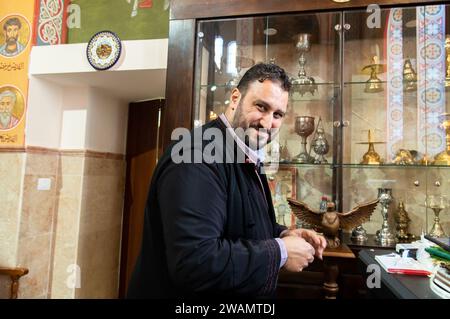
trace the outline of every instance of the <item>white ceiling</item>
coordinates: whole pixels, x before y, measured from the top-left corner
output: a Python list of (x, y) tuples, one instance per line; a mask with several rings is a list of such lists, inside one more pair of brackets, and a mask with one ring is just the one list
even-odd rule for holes
[(151, 70), (103, 71), (94, 72), (48, 74), (33, 75), (36, 77), (50, 81), (61, 86), (74, 86), (78, 87), (83, 86), (98, 88), (110, 93), (111, 95), (127, 102), (133, 102), (143, 100), (152, 99), (165, 96), (166, 74), (166, 69), (153, 69)]

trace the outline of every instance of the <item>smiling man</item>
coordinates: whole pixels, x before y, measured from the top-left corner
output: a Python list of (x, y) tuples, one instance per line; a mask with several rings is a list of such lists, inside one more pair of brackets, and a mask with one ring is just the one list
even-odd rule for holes
[(5, 44), (0, 47), (0, 54), (6, 57), (13, 57), (17, 55), (22, 52), (26, 47), (18, 41), (20, 32), (22, 25), (18, 18), (14, 17), (7, 20), (3, 26), (3, 30), (5, 39)]
[(223, 138), (193, 142), (182, 150), (190, 154), (201, 153), (212, 144), (223, 157), (234, 158), (234, 162), (222, 161), (194, 163), (174, 161), (172, 150), (179, 141), (171, 145), (158, 162), (151, 184), (145, 212), (144, 229), (141, 253), (135, 268), (128, 291), (128, 298), (204, 297), (235, 296), (258, 297), (274, 297), (279, 270), (283, 268), (297, 273), (306, 267), (317, 257), (321, 258), (326, 244), (324, 238), (309, 230), (288, 230), (276, 223), (269, 187), (265, 176), (259, 169), (261, 162), (258, 151), (277, 134), (286, 113), (290, 83), (285, 71), (276, 65), (260, 63), (248, 70), (230, 96), (230, 103), (226, 111), (215, 120), (195, 130), (192, 134), (202, 136), (209, 130), (221, 131)]

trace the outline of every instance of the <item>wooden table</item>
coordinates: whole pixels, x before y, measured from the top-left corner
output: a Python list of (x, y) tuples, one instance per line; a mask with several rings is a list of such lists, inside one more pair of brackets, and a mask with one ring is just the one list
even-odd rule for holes
[(336, 298), (359, 299), (367, 298), (368, 292), (364, 277), (358, 266), (358, 254), (360, 250), (373, 248), (390, 250), (396, 246), (393, 245), (382, 247), (375, 241), (375, 235), (369, 235), (369, 239), (363, 243), (352, 242), (350, 234), (344, 233), (341, 237), (342, 246), (337, 249), (331, 249), (327, 248), (324, 253), (324, 261), (316, 259), (310, 266), (300, 273), (290, 273), (282, 270), (280, 273), (278, 287), (278, 297), (281, 298), (317, 299), (328, 298), (332, 299)]
[(325, 299), (336, 299), (339, 288), (338, 283), (339, 269), (340, 259), (355, 259), (356, 257), (354, 254), (346, 244), (342, 244), (337, 248), (328, 248), (324, 251), (323, 255), (324, 275), (324, 280), (323, 287), (325, 295)]

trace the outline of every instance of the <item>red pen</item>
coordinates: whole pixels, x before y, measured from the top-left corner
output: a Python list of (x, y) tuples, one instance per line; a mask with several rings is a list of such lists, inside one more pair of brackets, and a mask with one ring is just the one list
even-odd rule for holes
[(409, 275), (428, 276), (432, 274), (431, 272), (424, 270), (403, 269), (400, 269), (388, 268), (388, 273), (402, 274)]

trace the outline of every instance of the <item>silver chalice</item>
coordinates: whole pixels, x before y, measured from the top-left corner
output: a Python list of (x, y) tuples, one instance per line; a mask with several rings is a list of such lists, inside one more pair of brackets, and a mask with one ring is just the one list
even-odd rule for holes
[(314, 160), (309, 154), (306, 147), (307, 143), (307, 137), (313, 133), (315, 126), (314, 122), (315, 118), (310, 116), (297, 116), (295, 119), (295, 132), (301, 137), (301, 141), (300, 152), (293, 160), (293, 162), (300, 163), (312, 163)]

